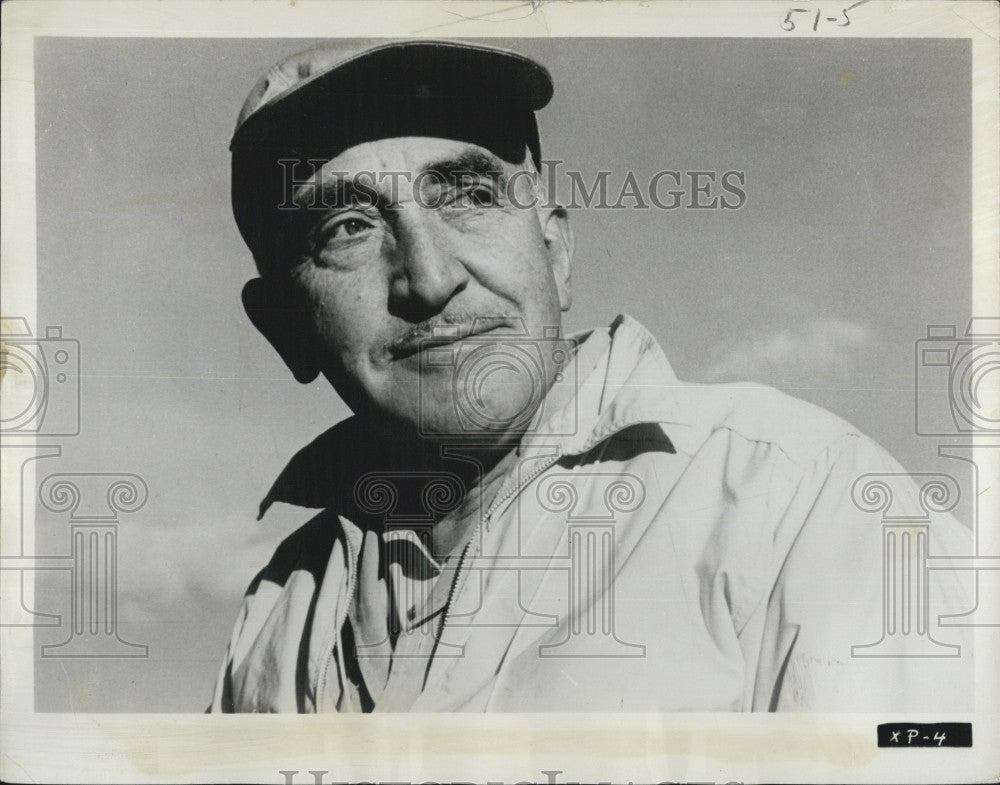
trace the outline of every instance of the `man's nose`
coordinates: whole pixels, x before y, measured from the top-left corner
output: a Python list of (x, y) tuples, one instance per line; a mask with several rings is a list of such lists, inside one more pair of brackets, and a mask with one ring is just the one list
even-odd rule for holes
[(432, 210), (414, 205), (409, 208), (400, 210), (395, 227), (396, 247), (394, 252), (396, 265), (391, 287), (392, 298), (405, 317), (421, 319), (440, 311), (454, 295), (466, 287), (470, 274), (446, 236), (446, 228), (438, 225)]

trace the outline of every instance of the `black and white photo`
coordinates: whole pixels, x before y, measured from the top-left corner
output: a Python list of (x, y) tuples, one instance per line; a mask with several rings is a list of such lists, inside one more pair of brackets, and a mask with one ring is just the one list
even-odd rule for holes
[[(87, 3), (98, 15), (70, 31), (31, 1), (5, 5), (4, 301), (2, 330), (3, 628), (5, 658), (25, 674), (3, 709), (42, 723), (170, 718), (220, 746), (217, 776), (292, 781), (416, 777), (581, 777), (588, 743), (618, 780), (786, 781), (797, 772), (790, 733), (852, 733), (852, 750), (806, 765), (799, 779), (891, 780), (893, 747), (926, 746), (971, 774), (995, 757), (999, 542), (995, 498), (1000, 439), (1000, 303), (996, 284), (997, 124), (996, 8), (987, 3), (911, 3), (806, 4), (660, 4), (611, 10), (609, 3), (317, 3), (175, 6), (203, 10), (197, 31), (179, 18), (160, 30), (139, 6)], [(699, 736), (769, 729), (785, 757), (724, 761), (723, 741), (698, 747), (713, 763), (682, 769), (648, 749), (659, 725)], [(364, 755), (351, 734), (386, 740), (400, 731), (429, 739), (413, 770), (379, 741)], [(495, 735), (510, 726), (542, 746), (524, 772)], [(150, 762), (147, 781), (211, 775), (210, 753), (174, 768)], [(243, 759), (225, 752), (236, 721), (274, 746)], [(342, 740), (327, 743), (319, 725), (290, 748), (296, 714), (312, 714)], [(123, 781), (133, 762), (114, 772), (89, 768), (85, 781)], [(450, 743), (471, 769), (441, 769)], [(899, 781), (951, 775), (917, 766)]]

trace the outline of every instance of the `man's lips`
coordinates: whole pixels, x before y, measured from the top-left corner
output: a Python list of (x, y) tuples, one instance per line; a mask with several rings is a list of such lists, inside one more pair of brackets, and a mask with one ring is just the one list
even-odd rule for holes
[(472, 321), (456, 323), (444, 322), (424, 325), (411, 329), (388, 345), (385, 352), (386, 356), (392, 360), (400, 360), (411, 356), (420, 351), (456, 343), (471, 337), (485, 335), (510, 326), (510, 320), (505, 317), (479, 318)]

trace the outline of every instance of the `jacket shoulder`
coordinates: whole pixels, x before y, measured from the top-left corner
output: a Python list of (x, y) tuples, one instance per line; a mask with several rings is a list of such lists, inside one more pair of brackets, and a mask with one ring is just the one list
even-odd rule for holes
[(730, 383), (715, 385), (693, 385), (707, 398), (712, 400), (711, 430), (727, 429), (743, 440), (774, 445), (796, 463), (811, 462), (822, 451), (841, 441), (845, 437), (857, 437), (864, 441), (870, 441), (855, 427), (840, 417), (819, 406), (795, 397), (772, 387), (753, 383)]

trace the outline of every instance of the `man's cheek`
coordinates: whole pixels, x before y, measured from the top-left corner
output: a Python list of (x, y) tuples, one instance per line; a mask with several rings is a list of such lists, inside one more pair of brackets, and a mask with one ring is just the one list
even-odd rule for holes
[(543, 285), (545, 265), (542, 259), (531, 250), (526, 253), (525, 244), (516, 242), (510, 237), (498, 239), (489, 249), (488, 253), (480, 253), (479, 269), (477, 277), (493, 292), (510, 298), (522, 303), (533, 294), (540, 294), (539, 287)]

